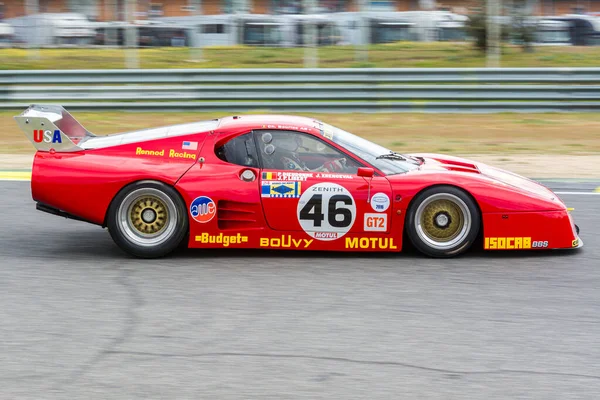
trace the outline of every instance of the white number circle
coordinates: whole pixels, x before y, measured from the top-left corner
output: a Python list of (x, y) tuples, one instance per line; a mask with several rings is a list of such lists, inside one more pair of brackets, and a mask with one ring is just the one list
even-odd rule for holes
[(297, 214), (299, 222), (302, 228), (307, 234), (316, 239), (327, 241), (339, 239), (345, 235), (352, 227), (356, 218), (356, 204), (349, 190), (338, 184), (325, 182), (316, 184), (306, 189), (300, 198), (297, 208)]

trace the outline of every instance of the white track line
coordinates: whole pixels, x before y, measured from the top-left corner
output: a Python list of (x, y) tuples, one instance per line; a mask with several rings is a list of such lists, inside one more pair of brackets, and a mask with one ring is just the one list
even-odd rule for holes
[(600, 192), (554, 192), (555, 194), (562, 195), (600, 195)]

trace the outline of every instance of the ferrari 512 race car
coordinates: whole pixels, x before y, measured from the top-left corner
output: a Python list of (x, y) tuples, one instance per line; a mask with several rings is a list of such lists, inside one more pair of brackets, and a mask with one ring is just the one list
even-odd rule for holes
[(432, 257), (449, 257), (465, 253), (475, 242), (486, 250), (548, 249), (573, 249), (583, 245), (569, 210), (556, 194), (536, 182), (497, 168), (460, 158), (436, 154), (399, 154), (338, 128), (310, 118), (278, 115), (236, 116), (97, 137), (88, 131), (59, 105), (33, 105), (14, 119), (37, 150), (33, 163), (31, 184), (32, 196), (38, 210), (107, 227), (115, 243), (130, 255), (148, 258), (165, 256), (182, 244), (192, 248), (252, 248), (302, 250), (400, 252), (408, 240), (420, 252)]

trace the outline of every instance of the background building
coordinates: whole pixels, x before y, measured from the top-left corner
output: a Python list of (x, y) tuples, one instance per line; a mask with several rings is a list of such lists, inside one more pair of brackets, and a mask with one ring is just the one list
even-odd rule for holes
[[(134, 19), (148, 19), (156, 17), (192, 16), (197, 10), (199, 14), (209, 15), (234, 13), (236, 10), (241, 13), (268, 14), (299, 14), (305, 11), (304, 1), (300, 0), (175, 0), (163, 1), (140, 0), (131, 2), (134, 6), (133, 14)], [(38, 0), (38, 10), (42, 13), (54, 13), (71, 12), (84, 13), (91, 21), (123, 21), (126, 17), (127, 0)], [(461, 14), (466, 14), (470, 8), (478, 4), (477, 0), (444, 0), (440, 1), (408, 0), (370, 0), (365, 3), (368, 9), (376, 11), (412, 11), (431, 7), (455, 12)], [(529, 2), (535, 15), (558, 15), (571, 13), (600, 12), (600, 0), (581, 0), (577, 1), (559, 0), (537, 0)], [(34, 8), (35, 0), (3, 0), (0, 4), (0, 19), (17, 17), (25, 15)], [(330, 12), (358, 11), (358, 0), (316, 0), (317, 12), (321, 13)]]

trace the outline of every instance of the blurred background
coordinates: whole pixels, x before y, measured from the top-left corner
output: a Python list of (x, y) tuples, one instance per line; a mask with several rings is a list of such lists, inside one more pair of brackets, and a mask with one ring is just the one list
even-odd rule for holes
[[(575, 169), (580, 177), (600, 176), (600, 142), (596, 133), (600, 131), (600, 70), (580, 67), (600, 67), (600, 0), (175, 0), (162, 2), (125, 0), (0, 0), (0, 123), (13, 127), (12, 116), (32, 103), (61, 103), (96, 134), (107, 134), (240, 113), (272, 112), (311, 115), (400, 152), (435, 152), (467, 156), (534, 177), (566, 177)], [(16, 128), (5, 133), (0, 168), (29, 168), (33, 149)]]
[[(600, 183), (600, 0), (178, 0), (162, 1), (90, 0), (0, 0), (0, 182), (0, 314), (0, 399), (99, 398), (129, 399), (263, 399), (599, 399), (600, 390), (599, 203)], [(305, 254), (222, 251), (184, 252), (170, 259), (138, 260), (123, 257), (106, 233), (94, 226), (35, 212), (29, 182), (4, 182), (30, 179), (34, 148), (12, 119), (33, 103), (60, 103), (92, 133), (101, 135), (249, 113), (283, 113), (310, 116), (402, 153), (444, 153), (484, 162), (543, 182), (564, 198), (581, 228), (585, 249), (576, 253), (472, 255), (451, 260), (426, 259), (409, 253), (397, 256)]]
[[(134, 52), (122, 59), (122, 67), (137, 68), (163, 67), (165, 61), (173, 63), (172, 67), (186, 67), (193, 61), (205, 61), (209, 67), (250, 67), (287, 66), (326, 67), (478, 66), (482, 63), (466, 44), (474, 44), (477, 50), (487, 50), (487, 66), (500, 66), (496, 43), (502, 41), (510, 52), (511, 46), (530, 52), (540, 46), (600, 46), (600, 0), (489, 0), (270, 0), (175, 0), (162, 2), (123, 0), (3, 0), (0, 4), (0, 42), (3, 47), (23, 49), (84, 47), (90, 49), (105, 49), (180, 48), (173, 58), (156, 61)], [(53, 59), (52, 53), (35, 53), (29, 57), (46, 57), (44, 68), (74, 67), (95, 68), (94, 58), (88, 59), (87, 66), (77, 62), (65, 66)], [(545, 65), (560, 62), (551, 58), (558, 53), (556, 49), (541, 50), (550, 59), (532, 60), (526, 57), (519, 61), (509, 55), (508, 65), (538, 64)], [(2, 68), (25, 67), (42, 67), (26, 63), (13, 53), (5, 53)], [(240, 46), (254, 48), (278, 48), (276, 52), (255, 52), (255, 57), (245, 54), (240, 58)], [(383, 52), (399, 50), (393, 44), (404, 43), (403, 51), (412, 50), (413, 58), (397, 54), (391, 59)], [(216, 54), (206, 58), (201, 49), (218, 50), (218, 58), (232, 56), (230, 60), (215, 61)], [(310, 49), (300, 55), (298, 48)], [(182, 53), (181, 48), (189, 49), (189, 54)], [(312, 48), (326, 48), (326, 53)]]

